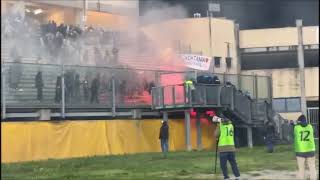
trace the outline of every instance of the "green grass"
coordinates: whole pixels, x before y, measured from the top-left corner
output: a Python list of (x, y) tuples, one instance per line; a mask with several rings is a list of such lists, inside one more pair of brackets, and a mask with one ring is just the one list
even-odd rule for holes
[[(161, 153), (149, 153), (129, 155), (108, 156), (104, 156), (85, 158), (80, 158), (61, 160), (53, 160), (32, 162), (18, 163), (2, 164), (1, 169), (1, 179), (8, 180), (43, 179), (66, 180), (72, 179), (81, 180), (132, 179), (167, 179), (196, 179), (192, 175), (201, 174), (212, 174), (213, 170), (214, 156), (214, 152), (208, 151), (194, 151), (190, 152), (175, 152), (169, 153), (167, 159), (164, 159)], [(268, 169), (271, 170), (296, 170), (296, 160), (291, 146), (280, 145), (282, 146), (276, 146), (274, 153), (270, 154), (265, 152), (265, 147), (254, 147), (253, 149), (241, 148), (236, 154), (236, 156), (241, 173), (252, 171)], [(221, 174), (220, 169), (218, 164), (217, 168), (218, 174)]]

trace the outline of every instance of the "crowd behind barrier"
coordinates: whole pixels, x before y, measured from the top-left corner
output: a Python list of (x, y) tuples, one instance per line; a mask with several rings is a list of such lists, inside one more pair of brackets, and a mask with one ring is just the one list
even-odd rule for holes
[(42, 103), (46, 102), (50, 104), (60, 104), (62, 100), (62, 90), (64, 85), (64, 95), (66, 104), (90, 104), (111, 105), (112, 101), (113, 85), (114, 87), (116, 98), (116, 103), (120, 105), (127, 105), (136, 103), (140, 104), (149, 105), (151, 104), (151, 90), (155, 85), (155, 71), (148, 71), (120, 68), (110, 68), (75, 66), (64, 66), (64, 70), (62, 72), (62, 66), (18, 63), (5, 63), (3, 69), (4, 67), (3, 77), (5, 77), (5, 84), (7, 96), (7, 103), (10, 104), (13, 99), (15, 102), (26, 103), (26, 98), (29, 103)]
[[(82, 30), (79, 25), (71, 25), (62, 23), (58, 26), (55, 21), (50, 21), (46, 24), (41, 24), (36, 20), (26, 16), (24, 19), (7, 16), (4, 16), (1, 25), (2, 27), (1, 36), (9, 45), (10, 55), (15, 54), (9, 57), (14, 60), (17, 59), (17, 56), (27, 55), (38, 56), (38, 61), (45, 60), (47, 61), (43, 63), (54, 63), (77, 64), (81, 63), (83, 65), (93, 64), (98, 65), (115, 64), (118, 52), (117, 43), (119, 35), (119, 32), (113, 31), (108, 31), (102, 28), (86, 27)], [(93, 54), (95, 62), (90, 62), (90, 54)]]

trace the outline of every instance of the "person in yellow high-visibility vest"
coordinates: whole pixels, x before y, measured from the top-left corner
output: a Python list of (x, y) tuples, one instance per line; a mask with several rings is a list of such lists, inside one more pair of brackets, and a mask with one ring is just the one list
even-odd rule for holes
[(310, 174), (310, 180), (315, 180), (317, 179), (315, 163), (315, 150), (314, 133), (312, 125), (308, 123), (306, 118), (303, 114), (298, 118), (297, 123), (294, 127), (294, 145), (296, 156), (298, 167), (298, 171), (297, 175), (298, 179), (307, 179), (305, 176), (305, 163), (307, 162), (309, 168)]
[(185, 96), (187, 101), (187, 103), (191, 103), (188, 101), (192, 101), (190, 100), (192, 96), (192, 91), (195, 90), (195, 87), (192, 80), (190, 79), (188, 79), (184, 81), (185, 92)]
[(224, 179), (229, 179), (227, 167), (227, 162), (228, 160), (230, 164), (234, 175), (236, 180), (240, 179), (240, 173), (238, 169), (236, 160), (235, 155), (234, 131), (234, 127), (231, 121), (224, 116), (222, 114), (221, 121), (216, 129), (215, 134), (219, 139), (218, 140), (218, 149), (220, 162), (220, 166), (223, 173)]

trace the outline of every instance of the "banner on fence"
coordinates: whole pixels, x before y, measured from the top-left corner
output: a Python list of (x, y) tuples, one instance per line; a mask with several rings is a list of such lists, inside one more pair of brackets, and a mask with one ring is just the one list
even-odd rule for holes
[(210, 65), (211, 61), (211, 58), (209, 57), (197, 55), (189, 54), (181, 54), (181, 56), (186, 66), (194, 69), (201, 70), (209, 70)]

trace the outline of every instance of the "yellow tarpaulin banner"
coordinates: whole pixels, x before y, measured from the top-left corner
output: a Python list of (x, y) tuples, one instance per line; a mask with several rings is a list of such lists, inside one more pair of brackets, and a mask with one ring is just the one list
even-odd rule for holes
[[(131, 153), (148, 152), (160, 152), (159, 130), (161, 125), (161, 120), (151, 120), (146, 119), (142, 120), (99, 120), (77, 121), (45, 122), (1, 122), (1, 147), (2, 163), (25, 161), (66, 158), (102, 155)], [(185, 129), (184, 120), (169, 120), (169, 151), (185, 150)], [(212, 125), (208, 126), (202, 123), (202, 140), (203, 148), (212, 148), (214, 144), (213, 131), (214, 129)], [(192, 147), (196, 149), (196, 127), (191, 126), (191, 137)]]

